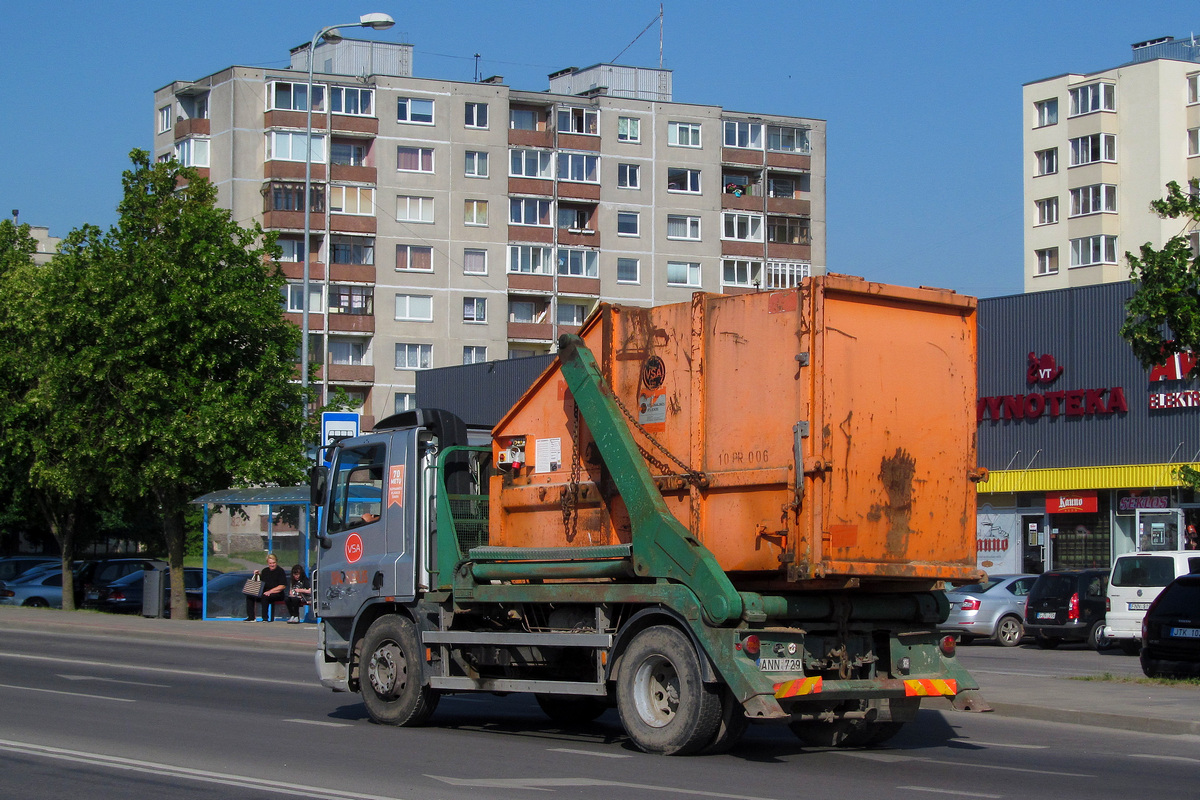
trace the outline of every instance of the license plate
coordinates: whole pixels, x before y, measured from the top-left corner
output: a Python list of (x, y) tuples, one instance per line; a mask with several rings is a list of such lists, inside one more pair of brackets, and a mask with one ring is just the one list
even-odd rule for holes
[(1200, 639), (1200, 628), (1171, 628), (1170, 633), (1170, 637), (1183, 638), (1195, 638)]
[(798, 658), (760, 658), (758, 661), (758, 667), (760, 671), (769, 672), (781, 671), (792, 672), (803, 672), (802, 659)]
[(85, 593), (85, 599), (89, 600), (93, 600), (98, 599), (99, 593), (96, 591), (89, 591)]
[(1127, 602), (1127, 610), (1132, 611), (1144, 611), (1148, 610), (1150, 606), (1150, 602)]
[(1054, 619), (1056, 616), (1056, 612), (1037, 612), (1036, 618), (1040, 620), (1045, 620)]

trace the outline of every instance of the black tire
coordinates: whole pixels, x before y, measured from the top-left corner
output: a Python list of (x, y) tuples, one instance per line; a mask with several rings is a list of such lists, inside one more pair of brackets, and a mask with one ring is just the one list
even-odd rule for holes
[(727, 687), (721, 687), (720, 692), (721, 712), (720, 723), (713, 739), (696, 752), (701, 755), (714, 755), (727, 753), (736, 745), (749, 726), (749, 720), (746, 716), (742, 705)]
[(696, 752), (714, 740), (721, 722), (721, 704), (719, 692), (703, 683), (699, 658), (688, 637), (678, 629), (667, 626), (654, 626), (637, 633), (623, 656), (617, 683), (617, 706), (623, 726), (633, 743), (644, 752), (668, 755), (686, 755)]
[(995, 631), (995, 638), (998, 644), (1004, 647), (1013, 647), (1019, 645), (1024, 635), (1024, 627), (1019, 618), (1014, 615), (1006, 615), (998, 621)]
[(45, 599), (37, 597), (31, 597), (22, 604), (27, 607), (42, 608), (46, 608), (50, 606)]
[(1058, 647), (1062, 640), (1060, 637), (1052, 637), (1039, 634), (1036, 638), (1036, 641), (1039, 648), (1044, 649), (1054, 649)]
[(860, 719), (839, 719), (831, 722), (806, 720), (789, 723), (789, 728), (804, 745), (812, 747), (858, 747), (869, 743), (871, 735), (875, 732), (873, 724)]
[(395, 615), (386, 615), (373, 622), (364, 637), (359, 672), (360, 691), (370, 717), (377, 723), (405, 726), (415, 726), (425, 723), (436, 708), (440, 695), (423, 685), (421, 649), (416, 629), (411, 620)]
[(1139, 655), (1141, 648), (1141, 644), (1139, 640), (1133, 639), (1120, 639), (1119, 642), (1120, 647), (1124, 654), (1131, 656), (1135, 656)]
[(1090, 628), (1088, 633), (1087, 642), (1088, 646), (1094, 649), (1099, 653), (1109, 648), (1113, 645), (1113, 640), (1104, 634), (1104, 630), (1105, 624), (1104, 620), (1097, 620)]
[(537, 694), (536, 699), (540, 707), (547, 717), (553, 721), (567, 725), (576, 725), (589, 723), (597, 718), (607, 710), (609, 706), (603, 699), (595, 697), (584, 697), (548, 694)]
[(974, 635), (960, 634), (957, 639), (957, 643), (961, 645), (968, 645), (972, 643), (976, 638)]

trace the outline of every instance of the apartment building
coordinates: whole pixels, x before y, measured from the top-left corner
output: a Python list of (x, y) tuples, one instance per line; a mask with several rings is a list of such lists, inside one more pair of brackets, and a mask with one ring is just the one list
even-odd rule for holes
[[(417, 370), (548, 353), (561, 333), (575, 331), (600, 300), (645, 306), (687, 300), (694, 291), (745, 292), (793, 286), (825, 265), (825, 122), (814, 119), (744, 112), (672, 101), (671, 71), (603, 64), (551, 74), (548, 91), (513, 90), (498, 76), (472, 83), (413, 77), (411, 45), (345, 39), (316, 46), (314, 58), (309, 324), (311, 356), (321, 364), (320, 391), (341, 387), (363, 404), (364, 423), (413, 406)], [(284, 301), (289, 317), (301, 324), (309, 44), (293, 49), (290, 69), (231, 67), (198, 80), (173, 82), (155, 92), (154, 156), (191, 165), (217, 185), (219, 200), (242, 225), (257, 221), (278, 234), (289, 284)]]
[(1166, 37), (1133, 44), (1132, 62), (1096, 73), (1060, 75), (1026, 84), (1023, 88), (1025, 292), (1031, 292), (1128, 280), (1127, 252), (1137, 253), (1142, 243), (1160, 247), (1170, 238), (1188, 230), (1179, 220), (1162, 220), (1150, 210), (1150, 202), (1165, 195), (1167, 182), (1200, 178), (1200, 44), (1192, 38)]

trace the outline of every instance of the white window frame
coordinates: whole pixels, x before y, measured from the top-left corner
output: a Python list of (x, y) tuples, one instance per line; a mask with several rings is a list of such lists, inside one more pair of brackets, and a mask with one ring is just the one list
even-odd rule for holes
[[(285, 299), (284, 304), (286, 311), (293, 313), (303, 313), (303, 283), (288, 283), (282, 290)], [(310, 283), (309, 290), (309, 313), (324, 313), (324, 293), (322, 285)]]
[(158, 133), (165, 133), (172, 130), (173, 124), (172, 118), (173, 102), (158, 109)]
[(554, 275), (555, 266), (552, 247), (537, 245), (508, 245), (508, 256), (506, 270), (508, 274)]
[(589, 153), (559, 152), (557, 156), (557, 177), (559, 181), (568, 182), (596, 184), (600, 183), (600, 159), (598, 155)]
[[(338, 235), (334, 234), (328, 244), (329, 264), (348, 264), (370, 266), (374, 266), (374, 257), (375, 239), (371, 237), (362, 237)], [(337, 253), (349, 247), (351, 260), (339, 262)]]
[(483, 102), (479, 102), (467, 101), (464, 106), (464, 124), (466, 128), (488, 130), (488, 104)]
[[(581, 326), (591, 312), (588, 303), (563, 300), (561, 297), (556, 300), (556, 311), (555, 318), (558, 325), (572, 326), (575, 327)], [(570, 317), (564, 320), (564, 311), (570, 310)]]
[(416, 409), (415, 392), (395, 392), (393, 404), (394, 402), (393, 412), (397, 414)]
[(777, 125), (768, 125), (766, 141), (768, 151), (773, 152), (793, 153), (804, 155), (811, 154), (811, 144), (810, 129), (802, 127)]
[(561, 276), (595, 278), (599, 278), (599, 252), (593, 249), (569, 248), (563, 247), (557, 250), (556, 264), (557, 274)]
[[(735, 259), (727, 258), (722, 260), (722, 287), (757, 288), (762, 286), (762, 273), (763, 265), (761, 261), (750, 259)], [(730, 275), (731, 269), (733, 275), (731, 280)]]
[[(330, 141), (330, 165), (364, 166), (368, 150), (367, 145), (360, 141), (349, 142), (345, 141)], [(343, 155), (334, 155), (339, 152), (348, 154), (348, 159)]]
[[(693, 194), (702, 194), (701, 170), (692, 168), (668, 167), (668, 176), (667, 193)], [(673, 171), (684, 173), (686, 188), (680, 189), (670, 187), (670, 176)]]
[(1116, 153), (1115, 134), (1096, 133), (1070, 139), (1070, 163), (1072, 167), (1102, 162), (1109, 163), (1116, 163)]
[(487, 361), (487, 346), (463, 345), (463, 359), (462, 363), (465, 365), (469, 364), (482, 363)]
[(353, 366), (365, 366), (370, 364), (368, 343), (364, 341), (343, 339), (330, 339), (328, 343), (329, 353), (329, 360), (331, 364)]
[(1195, 73), (1187, 76), (1187, 104), (1190, 105), (1200, 103), (1200, 73)]
[(618, 188), (629, 189), (640, 189), (640, 164), (622, 163), (618, 165), (618, 179), (617, 184)]
[[(688, 215), (668, 214), (667, 217), (666, 238), (670, 240), (691, 241), (701, 241), (701, 216)], [(677, 225), (683, 225), (686, 230), (685, 235), (681, 236), (677, 235), (672, 235), (671, 231), (673, 222)]]
[(1117, 186), (1112, 184), (1093, 184), (1088, 186), (1080, 187), (1070, 190), (1070, 218), (1104, 213), (1115, 213), (1117, 209)]
[[(618, 257), (617, 262), (616, 279), (618, 284), (628, 284), (635, 285), (640, 283), (640, 259), (627, 257)], [(634, 275), (631, 279), (627, 277), (623, 278), (621, 276), (622, 261), (627, 268), (631, 263)]]
[[(599, 135), (598, 109), (574, 106), (560, 106), (556, 112), (556, 124), (558, 132), (579, 135)], [(564, 118), (567, 122), (567, 128), (563, 128)]]
[[(509, 115), (509, 128), (512, 130), (527, 130), (534, 131), (538, 130), (538, 123), (541, 119), (541, 114), (537, 109), (529, 108), (510, 108)], [(522, 118), (528, 116), (532, 121), (531, 127), (518, 127), (517, 123), (518, 115)]]
[(1035, 122), (1034, 127), (1037, 128), (1050, 126), (1058, 123), (1058, 98), (1056, 97), (1035, 102)]
[(1040, 199), (1035, 201), (1035, 207), (1037, 215), (1037, 219), (1035, 226), (1054, 224), (1058, 223), (1058, 196)]
[(807, 262), (777, 261), (768, 261), (764, 275), (765, 280), (763, 288), (772, 290), (793, 288), (800, 285), (803, 279), (811, 276), (811, 264)]
[[(308, 86), (306, 82), (300, 82), (276, 80), (267, 82), (265, 99), (267, 111), (278, 110), (303, 112), (308, 110)], [(316, 112), (325, 112), (325, 87), (320, 84), (313, 84), (313, 96), (316, 100), (312, 110)], [(289, 103), (285, 104), (276, 103), (279, 97), (277, 87), (288, 86)], [(302, 102), (297, 102), (299, 97), (303, 97)]]
[(668, 121), (667, 140), (668, 146), (694, 148), (702, 148), (702, 131), (700, 123), (675, 121)]
[(1117, 236), (1100, 234), (1070, 240), (1071, 248), (1071, 268), (1082, 267), (1117, 263)]
[(1038, 176), (1057, 174), (1058, 170), (1058, 147), (1035, 151), (1036, 171), (1035, 175)]
[[(428, 245), (397, 244), (397, 265), (395, 269), (398, 272), (405, 272), (430, 273), (434, 273), (433, 256), (433, 248)], [(414, 263), (413, 256), (414, 251), (429, 251), (429, 267), (425, 269), (411, 266)], [(399, 260), (399, 252), (403, 249), (406, 254), (405, 260), (406, 266), (402, 268), (398, 266)]]
[(435, 117), (436, 108), (434, 99), (414, 97), (397, 97), (397, 122), (403, 124), (426, 125), (431, 126), (435, 124), (436, 116)]
[(487, 298), (483, 297), (469, 296), (463, 298), (463, 315), (462, 319), (464, 323), (473, 324), (485, 324), (487, 321)]
[[(306, 136), (305, 132), (281, 131), (266, 131), (266, 161), (306, 162), (306, 156), (303, 146)], [(326, 160), (325, 135), (314, 134), (311, 138), (310, 145), (312, 151), (311, 162), (317, 164), (324, 164)]]
[(193, 167), (206, 168), (210, 166), (210, 140), (206, 138), (186, 138), (176, 143), (174, 150), (174, 157), (183, 167)]
[[(405, 145), (397, 145), (397, 158), (396, 163), (398, 172), (433, 174), (435, 171), (435, 151), (433, 148), (421, 147), (416, 147)], [(401, 151), (408, 151), (416, 154), (418, 167), (415, 169), (409, 169), (401, 166)]]
[[(544, 322), (548, 307), (540, 304), (536, 301), (531, 299), (520, 299), (510, 298), (508, 305), (508, 322), (531, 324), (539, 324)], [(515, 312), (518, 307), (523, 309), (527, 307), (529, 311), (526, 319), (524, 315), (519, 315)]]
[[(463, 273), (466, 275), (488, 275), (488, 250), (484, 248), (464, 248), (463, 264)], [(469, 255), (473, 261), (476, 257), (481, 257), (482, 261), (482, 270), (468, 269)]]
[(464, 202), (464, 225), (476, 227), (488, 227), (488, 200), (466, 199)]
[(1192, 157), (1200, 155), (1200, 128), (1191, 128), (1187, 130), (1187, 153), (1188, 157)]
[[(640, 216), (638, 212), (630, 211), (617, 211), (617, 232), (618, 236), (629, 237), (640, 237)], [(622, 230), (623, 225), (627, 230)], [(630, 230), (630, 223), (633, 224)]]
[(399, 321), (422, 322), (433, 322), (433, 297), (429, 295), (411, 295), (397, 293), (395, 297), (395, 320)]
[(763, 150), (764, 146), (763, 129), (763, 124), (739, 120), (725, 120), (723, 125), (724, 131), (724, 147), (744, 149)]
[[(701, 266), (699, 262), (667, 261), (667, 286), (701, 287)], [(672, 281), (672, 269), (676, 269), (677, 273), (680, 268), (686, 270), (686, 282)]]
[(464, 155), (464, 171), (465, 177), (478, 178), (485, 178), (489, 177), (488, 151), (473, 151), (467, 150)]
[(1035, 250), (1036, 274), (1037, 276), (1057, 274), (1059, 270), (1058, 263), (1058, 247), (1048, 248)]
[[(330, 105), (332, 113), (347, 116), (374, 118), (374, 89), (362, 87), (331, 86), (329, 90), (330, 94)], [(359, 99), (354, 103), (347, 103), (346, 98), (355, 96)], [(346, 110), (351, 105), (355, 105), (357, 110)], [(364, 96), (366, 99), (365, 110), (363, 100)]]
[[(514, 148), (509, 151), (509, 176), (537, 179), (554, 179), (554, 159), (551, 151), (526, 148)], [(516, 159), (519, 158), (519, 169)]]
[(397, 342), (395, 346), (395, 369), (400, 370), (420, 370), (432, 368), (433, 363), (432, 356), (432, 344)]
[[(509, 224), (536, 227), (554, 227), (554, 210), (552, 201), (545, 198), (523, 197), (510, 197), (509, 205), (510, 209)], [(533, 218), (537, 221), (530, 222), (526, 212), (530, 207), (534, 210)], [(545, 222), (541, 212), (545, 209)]]
[(1100, 81), (1091, 83), (1069, 88), (1070, 117), (1074, 117), (1102, 111), (1115, 111), (1115, 83)]
[(722, 240), (750, 242), (762, 242), (764, 234), (764, 215), (738, 211), (727, 211), (722, 213)]
[(359, 216), (375, 216), (375, 189), (371, 187), (355, 186), (330, 185), (328, 196), (328, 206), (331, 213)]
[(303, 256), (303, 243), (302, 239), (285, 238), (278, 238), (276, 244), (281, 248), (280, 262), (295, 263), (301, 263)]
[(624, 116), (618, 116), (617, 139), (619, 142), (630, 143), (640, 143), (640, 118)]
[(430, 224), (434, 222), (434, 197), (397, 195), (397, 210), (396, 217), (397, 221)]

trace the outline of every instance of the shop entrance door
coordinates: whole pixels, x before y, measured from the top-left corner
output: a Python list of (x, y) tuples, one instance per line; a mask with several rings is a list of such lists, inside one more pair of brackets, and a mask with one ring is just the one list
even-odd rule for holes
[(1136, 513), (1137, 549), (1141, 552), (1184, 549), (1186, 544), (1180, 536), (1183, 529), (1183, 512), (1179, 509), (1158, 510), (1138, 509)]
[(1028, 574), (1039, 574), (1044, 571), (1046, 542), (1045, 523), (1045, 518), (1040, 515), (1034, 516), (1028, 515), (1021, 518), (1022, 564), (1021, 570)]

